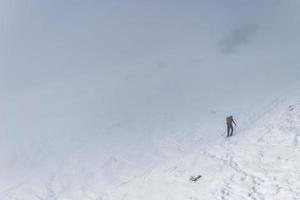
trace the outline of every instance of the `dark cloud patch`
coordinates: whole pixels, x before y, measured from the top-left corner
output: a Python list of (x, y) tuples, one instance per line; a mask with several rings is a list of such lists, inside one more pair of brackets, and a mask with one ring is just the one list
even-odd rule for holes
[(158, 61), (157, 64), (157, 68), (162, 69), (166, 68), (167, 66), (166, 62), (162, 61)]
[(218, 45), (220, 51), (224, 54), (230, 54), (235, 52), (240, 46), (245, 45), (251, 40), (256, 33), (258, 29), (259, 28), (257, 24), (249, 24), (242, 26), (233, 30), (227, 35), (222, 39), (220, 41)]

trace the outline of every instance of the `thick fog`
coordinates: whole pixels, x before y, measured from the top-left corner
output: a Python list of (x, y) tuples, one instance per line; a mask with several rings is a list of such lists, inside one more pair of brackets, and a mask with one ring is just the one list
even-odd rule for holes
[(111, 156), (138, 155), (146, 159), (149, 151), (157, 146), (160, 139), (178, 135), (196, 134), (200, 137), (208, 134), (220, 138), (224, 127), (224, 119), (227, 114), (233, 114), (240, 123), (246, 124), (255, 112), (267, 106), (276, 99), (284, 98), (291, 88), (296, 88), (300, 74), (299, 62), (300, 40), (299, 15), (300, 3), (295, 0), (254, 1), (240, 0), (223, 1), (219, 0), (195, 1), (62, 1), (19, 1), (3, 0), (0, 4), (0, 92), (0, 139), (1, 179), (2, 185), (15, 179), (28, 180), (37, 173), (49, 170), (58, 171), (63, 166), (81, 163), (96, 165)]

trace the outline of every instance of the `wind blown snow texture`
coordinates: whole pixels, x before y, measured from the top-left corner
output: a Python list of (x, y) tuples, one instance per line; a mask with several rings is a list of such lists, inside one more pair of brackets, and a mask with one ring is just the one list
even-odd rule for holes
[[(110, 192), (104, 199), (125, 199), (131, 200), (146, 199), (167, 200), (165, 199), (180, 200), (187, 199), (191, 200), (214, 199), (226, 200), (259, 199), (275, 200), (290, 199), (300, 199), (300, 170), (298, 166), (300, 165), (300, 103), (295, 103), (276, 110), (269, 113), (253, 125), (252, 127), (233, 137), (228, 139), (221, 139), (214, 144), (205, 148), (198, 149), (198, 145), (192, 152), (188, 152), (184, 155), (179, 155), (172, 161), (150, 170), (142, 176), (135, 179)], [(197, 175), (202, 174), (202, 178), (195, 183), (189, 182), (188, 179), (191, 175)]]
[[(61, 171), (45, 180), (41, 179), (34, 184), (25, 182), (21, 182), (11, 186), (1, 186), (6, 189), (1, 191), (0, 198), (4, 200), (21, 199), (62, 200), (70, 199), (75, 200), (91, 199), (96, 200), (165, 200), (169, 199), (176, 200), (201, 200), (218, 199), (223, 200), (264, 199), (269, 200), (296, 199), (300, 199), (300, 171), (298, 167), (300, 163), (300, 103), (283, 103), (271, 108), (252, 125), (230, 138), (224, 139), (223, 137), (213, 142), (207, 143), (196, 137), (191, 137), (189, 141), (179, 141), (175, 144), (168, 143), (169, 155), (164, 157), (163, 147), (160, 151), (160, 160), (154, 165), (149, 162), (148, 169), (140, 169), (116, 158), (112, 157), (103, 164), (99, 165), (95, 164), (94, 173), (86, 173), (86, 169), (82, 168), (69, 171)], [(197, 182), (188, 181), (191, 175), (203, 175)], [(75, 184), (79, 180), (71, 180), (79, 174), (83, 174), (81, 185)], [(102, 183), (94, 181), (101, 179)]]

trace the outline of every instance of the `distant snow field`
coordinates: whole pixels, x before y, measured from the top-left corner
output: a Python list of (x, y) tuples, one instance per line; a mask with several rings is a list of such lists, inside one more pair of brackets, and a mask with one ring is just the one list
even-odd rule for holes
[[(207, 200), (211, 199), (230, 200), (241, 200), (245, 199), (266, 200), (300, 199), (300, 117), (300, 103), (278, 108), (264, 116), (250, 128), (228, 139), (221, 139), (205, 149), (197, 150), (197, 148), (193, 151), (184, 156), (178, 156), (177, 159), (162, 165), (151, 170), (142, 176), (135, 179), (130, 182), (123, 185), (111, 192), (107, 197), (103, 197), (103, 199), (146, 200), (172, 200)], [(203, 176), (195, 182), (188, 181), (190, 176), (199, 174)]]
[[(85, 168), (71, 170), (67, 172), (60, 172), (45, 180), (41, 179), (34, 184), (25, 182), (6, 187), (0, 194), (1, 199), (5, 200), (16, 199), (65, 200), (139, 200), (241, 200), (245, 199), (260, 200), (267, 200), (300, 199), (300, 103), (287, 104), (283, 103), (260, 118), (247, 128), (239, 131), (229, 138), (220, 137), (216, 141), (203, 145), (203, 141), (191, 138), (190, 147), (180, 151), (180, 143), (177, 150), (173, 150), (173, 155), (165, 158), (161, 157), (160, 162), (152, 163), (144, 163), (149, 168), (137, 170), (136, 166), (131, 165), (125, 161), (120, 161), (113, 156), (100, 166), (95, 166), (94, 173), (86, 173)], [(85, 174), (81, 184), (73, 184), (77, 181), (71, 178)], [(189, 145), (185, 141), (184, 145)]]

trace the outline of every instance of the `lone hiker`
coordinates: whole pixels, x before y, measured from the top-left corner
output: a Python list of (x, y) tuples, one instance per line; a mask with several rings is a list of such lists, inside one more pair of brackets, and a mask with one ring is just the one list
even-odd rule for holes
[(227, 137), (228, 137), (232, 136), (233, 132), (233, 122), (235, 126), (237, 126), (235, 122), (236, 121), (234, 121), (232, 116), (228, 116), (227, 118), (226, 116), (227, 131)]

